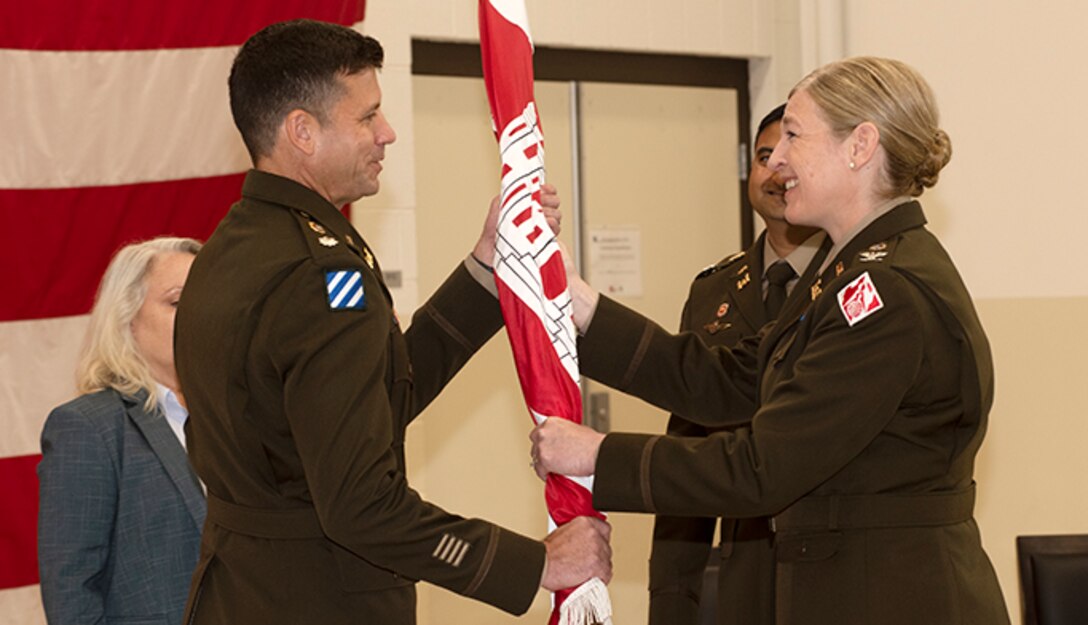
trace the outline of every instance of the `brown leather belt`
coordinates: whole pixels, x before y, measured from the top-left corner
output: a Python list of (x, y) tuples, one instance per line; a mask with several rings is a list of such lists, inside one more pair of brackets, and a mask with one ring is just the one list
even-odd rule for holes
[(825, 530), (875, 528), (920, 527), (949, 525), (966, 521), (972, 518), (975, 499), (975, 487), (973, 483), (968, 489), (943, 493), (894, 494), (853, 496), (825, 496), (804, 498), (771, 519), (771, 529), (776, 532), (788, 530)]
[(286, 509), (265, 509), (253, 508), (223, 501), (208, 492), (207, 499), (207, 514), (208, 520), (230, 531), (254, 537), (273, 539), (307, 539), (326, 537), (313, 507)]

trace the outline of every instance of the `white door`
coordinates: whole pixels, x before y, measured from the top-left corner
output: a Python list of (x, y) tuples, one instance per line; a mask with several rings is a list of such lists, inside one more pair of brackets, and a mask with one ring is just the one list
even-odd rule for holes
[[(736, 165), (737, 142), (735, 93), (730, 90), (586, 83), (581, 86), (582, 175), (586, 232), (616, 229), (638, 233), (642, 253), (637, 260), (643, 295), (617, 298), (674, 330), (691, 279), (700, 269), (739, 248), (739, 204)], [(535, 538), (547, 533), (541, 483), (528, 466), (530, 421), (518, 387), (506, 335), (502, 332), (475, 357), (409, 431), (409, 478), (426, 498), (464, 516), (482, 517)], [(478, 235), (489, 199), (497, 192), (499, 164), (482, 79), (414, 76), (413, 84), (420, 294), (424, 298), (438, 286), (456, 262), (465, 257)], [(652, 516), (612, 515), (615, 576), (611, 586), (617, 624), (646, 622), (647, 567)], [(564, 199), (566, 226), (561, 237), (570, 248), (572, 235), (570, 86), (566, 83), (537, 82), (536, 97), (543, 121), (549, 181), (558, 186)], [(494, 609), (425, 584), (420, 586), (419, 620), (422, 625), (476, 625), (520, 622)], [(614, 430), (662, 432), (666, 426), (665, 414), (613, 391), (610, 395)], [(550, 607), (549, 595), (540, 592), (524, 622), (546, 622)]]
[[(635, 263), (640, 288), (636, 296), (615, 292), (609, 296), (657, 321), (662, 326), (675, 332), (691, 281), (701, 269), (740, 248), (735, 91), (721, 89), (610, 84), (583, 84), (581, 101), (585, 228), (587, 236), (617, 230), (625, 240), (637, 239), (639, 253), (623, 262)], [(651, 514), (612, 514), (614, 579), (610, 585), (618, 623), (645, 623), (648, 611), (648, 565), (653, 522)], [(611, 430), (662, 433), (667, 426), (667, 413), (623, 393), (608, 391)], [(586, 246), (584, 276), (600, 275), (589, 262), (593, 256), (591, 240)], [(595, 287), (608, 293), (610, 284), (607, 274)], [(606, 387), (590, 382), (589, 394), (599, 393)]]

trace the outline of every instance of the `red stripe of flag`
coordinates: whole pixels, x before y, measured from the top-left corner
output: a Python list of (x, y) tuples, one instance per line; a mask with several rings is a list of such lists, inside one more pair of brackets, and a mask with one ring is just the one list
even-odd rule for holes
[(244, 174), (233, 174), (228, 176), (114, 186), (29, 190), (0, 189), (0, 220), (5, 226), (0, 232), (0, 266), (4, 266), (3, 297), (0, 301), (0, 321), (47, 318), (83, 314), (90, 310), (99, 281), (112, 255), (126, 243), (166, 234), (206, 240), (231, 205), (239, 198)]
[(110, 0), (35, 0), (23, 2), (0, 2), (0, 49), (89, 51), (94, 50), (137, 50), (167, 48), (186, 48), (239, 45), (255, 32), (274, 22), (303, 17), (347, 25), (363, 21), (366, 0), (275, 0), (260, 2), (237, 2), (217, 0), (185, 0), (129, 2)]
[(0, 528), (0, 589), (18, 587), (36, 584), (39, 580), (36, 557), (38, 501), (38, 480), (35, 469), (42, 458), (39, 454), (26, 456), (0, 458)]
[(532, 45), (525, 33), (502, 17), (488, 1), (482, 0), (479, 5), (479, 24), (483, 72), (488, 86), (487, 90), (490, 109), (494, 118), (496, 133), (501, 133), (514, 118), (522, 114), (525, 105), (533, 99), (533, 80)]

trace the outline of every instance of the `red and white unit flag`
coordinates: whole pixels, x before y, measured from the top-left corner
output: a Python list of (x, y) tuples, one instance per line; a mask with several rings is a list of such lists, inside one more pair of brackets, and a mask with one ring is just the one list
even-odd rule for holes
[[(582, 413), (575, 329), (563, 261), (557, 241), (546, 221), (539, 200), (545, 179), (543, 134), (533, 95), (532, 44), (524, 0), (479, 0), (479, 23), (484, 76), (502, 161), (501, 204), (496, 251), (495, 274), (499, 297), (523, 394), (535, 423), (551, 415), (580, 423)], [(605, 585), (596, 578), (578, 588), (557, 592), (551, 625), (610, 623), (611, 609)], [(546, 479), (545, 496), (550, 518), (558, 526), (580, 515), (604, 516), (592, 508), (592, 478), (573, 478), (552, 474)]]

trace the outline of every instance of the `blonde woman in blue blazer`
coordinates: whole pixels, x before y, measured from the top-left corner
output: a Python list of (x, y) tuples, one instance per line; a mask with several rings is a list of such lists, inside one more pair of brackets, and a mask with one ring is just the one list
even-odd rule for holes
[(202, 488), (186, 457), (183, 425), (186, 415), (173, 366), (173, 318), (177, 299), (200, 244), (192, 239), (160, 238), (124, 247), (111, 261), (99, 289), (77, 375), (79, 397), (52, 410), (41, 436), (43, 458), (40, 464), (39, 562), (42, 596), (48, 622), (52, 625), (99, 623), (180, 624), (192, 572), (196, 562), (206, 506)]

